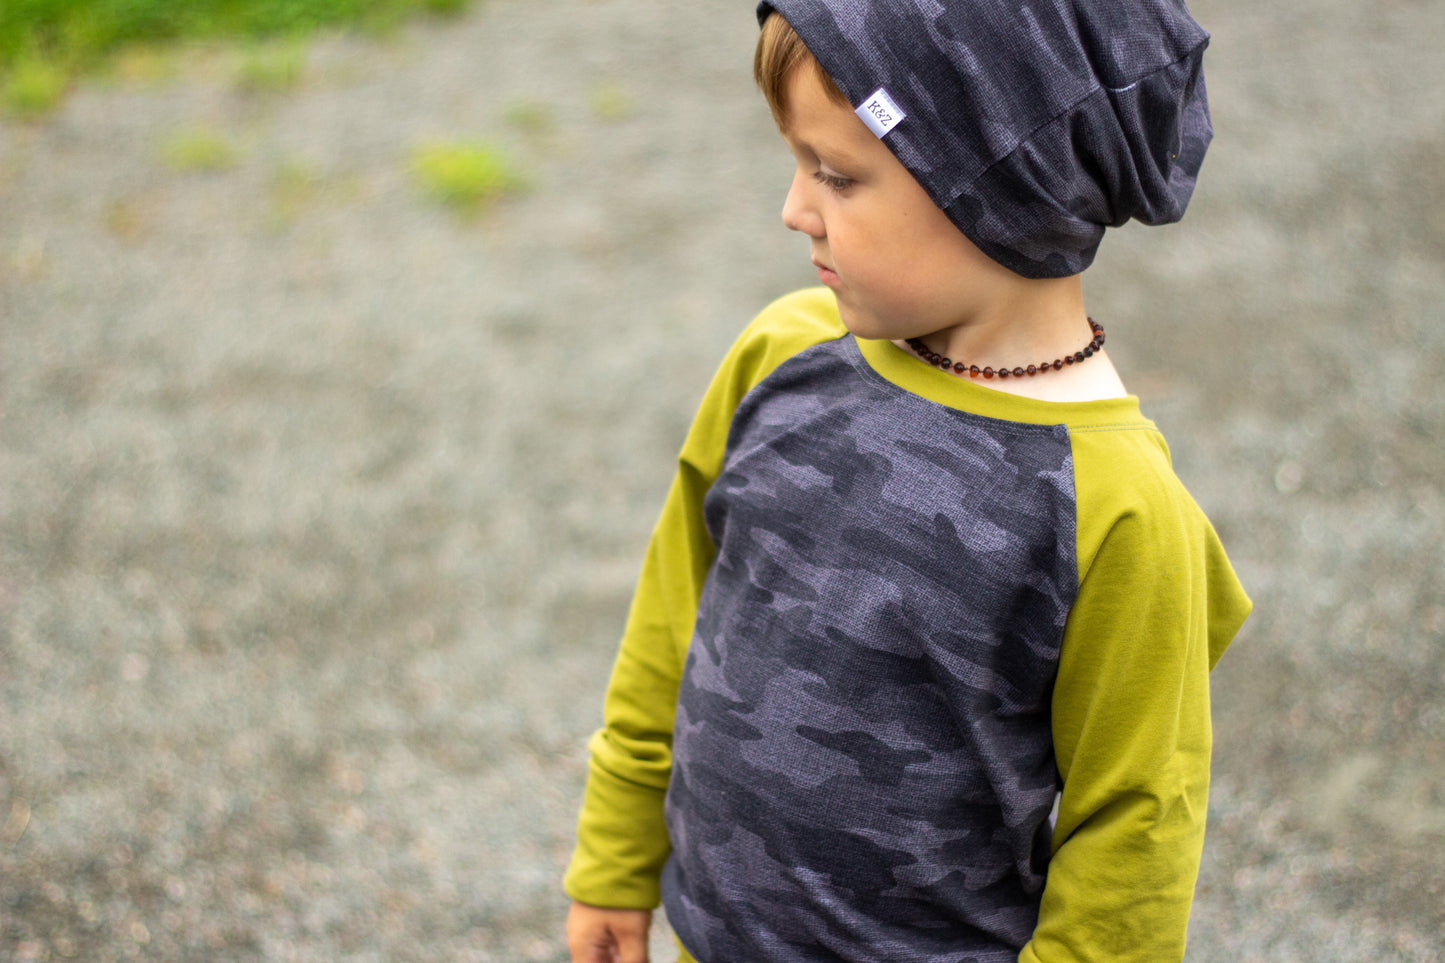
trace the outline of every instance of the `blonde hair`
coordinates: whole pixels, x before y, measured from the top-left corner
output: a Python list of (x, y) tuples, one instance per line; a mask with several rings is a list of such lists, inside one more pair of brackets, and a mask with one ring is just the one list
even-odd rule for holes
[(847, 98), (824, 70), (796, 32), (781, 15), (772, 11), (763, 22), (755, 50), (753, 73), (755, 81), (763, 94), (775, 121), (780, 128), (786, 125), (788, 118), (788, 108), (785, 95), (786, 85), (794, 71), (802, 67), (812, 70), (830, 99), (844, 106), (851, 106)]

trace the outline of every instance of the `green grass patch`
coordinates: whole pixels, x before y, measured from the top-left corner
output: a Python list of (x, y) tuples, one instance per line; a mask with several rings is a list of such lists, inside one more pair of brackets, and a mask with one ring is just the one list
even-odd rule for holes
[(162, 144), (161, 155), (166, 164), (174, 170), (186, 173), (200, 173), (224, 170), (234, 167), (240, 161), (240, 151), (229, 137), (220, 131), (205, 127), (196, 127), (177, 132)]
[(180, 74), (182, 61), (175, 48), (165, 45), (148, 44), (127, 47), (108, 59), (105, 69), (107, 77), (125, 83), (146, 86), (156, 86), (172, 81)]
[(497, 197), (523, 189), (525, 180), (502, 151), (494, 145), (478, 142), (439, 142), (421, 145), (413, 152), (411, 168), (414, 179), (424, 193), (457, 213), (466, 214), (478, 213)]
[(67, 87), (70, 79), (67, 71), (57, 64), (40, 59), (25, 58), (17, 62), (3, 78), (0, 88), (0, 99), (6, 112), (23, 117), (39, 116), (48, 112), (59, 102)]
[(286, 92), (293, 89), (300, 84), (304, 70), (307, 51), (305, 45), (296, 38), (260, 44), (243, 52), (237, 67), (237, 83), (245, 91), (262, 94)]
[[(92, 69), (125, 50), (136, 47), (153, 47), (180, 40), (265, 40), (302, 38), (322, 28), (346, 26), (383, 32), (416, 13), (455, 14), (468, 8), (470, 0), (0, 0), (0, 90), (6, 91), (5, 103), (13, 110), (37, 110), (15, 104), (43, 104), (55, 71), (66, 77)], [(297, 55), (282, 51), (259, 59), (250, 70), (249, 83), (257, 89), (282, 89), (297, 76)], [(41, 69), (50, 70), (52, 79), (48, 86)], [(11, 86), (20, 88), (12, 97)]]

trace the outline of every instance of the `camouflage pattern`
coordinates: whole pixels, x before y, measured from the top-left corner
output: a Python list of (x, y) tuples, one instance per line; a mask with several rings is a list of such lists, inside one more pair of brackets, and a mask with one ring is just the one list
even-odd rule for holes
[(1090, 265), (1105, 228), (1135, 219), (1154, 225), (1182, 218), (1212, 134), (1201, 62), (1210, 35), (1192, 18), (1183, 0), (974, 0), (769, 0), (758, 6), (759, 19), (774, 10), (783, 15), (850, 101), (859, 106), (881, 87), (907, 116), (887, 133), (884, 142), (967, 237), (998, 262), (1027, 277), (1057, 277), (1077, 274)]
[(811, 347), (780, 366), (745, 397), (732, 424), (722, 473), (704, 500), (706, 522), (718, 552), (703, 594), (679, 694), (667, 819), (675, 850), (662, 874), (666, 913), (684, 944), (702, 963), (830, 961), (1012, 961), (1034, 930), (1049, 857), (1049, 814), (1058, 786), (1048, 712), (1065, 621), (1076, 592), (1073, 468), (1066, 429), (991, 420), (935, 404), (886, 382), (868, 367), (851, 336)]

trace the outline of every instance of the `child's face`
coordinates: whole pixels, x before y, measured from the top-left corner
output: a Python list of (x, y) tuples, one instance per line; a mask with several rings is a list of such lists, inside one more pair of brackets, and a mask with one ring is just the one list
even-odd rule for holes
[(798, 165), (781, 215), (786, 226), (810, 237), (812, 259), (821, 281), (835, 293), (844, 325), (856, 335), (866, 338), (906, 339), (941, 332), (976, 318), (989, 291), (1016, 277), (981, 252), (952, 223), (890, 151), (847, 107), (829, 98), (813, 70), (806, 66), (794, 70), (786, 85), (788, 118), (782, 133)]

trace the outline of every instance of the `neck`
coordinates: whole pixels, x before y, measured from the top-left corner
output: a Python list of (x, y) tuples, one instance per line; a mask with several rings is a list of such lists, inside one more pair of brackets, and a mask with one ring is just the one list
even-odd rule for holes
[[(1064, 278), (1037, 280), (1018, 277), (1016, 282), (994, 290), (994, 296), (948, 328), (924, 334), (918, 340), (930, 353), (981, 368), (1008, 369), (1038, 365), (1074, 354), (1090, 343), (1094, 335), (1085, 310), (1081, 279), (1078, 275)], [(1040, 377), (971, 379), (989, 388), (1045, 400), (1070, 401), (1120, 397), (1127, 393), (1106, 354), (1101, 349), (1090, 356), (1087, 364), (1071, 365)], [(912, 354), (918, 354), (901, 340), (895, 344)]]
[(1081, 276), (1039, 280), (1022, 278), (998, 291), (984, 304), (952, 327), (925, 335), (922, 339), (929, 348), (946, 356), (995, 367), (1011, 367), (1074, 352), (1091, 337), (1084, 304)]

